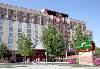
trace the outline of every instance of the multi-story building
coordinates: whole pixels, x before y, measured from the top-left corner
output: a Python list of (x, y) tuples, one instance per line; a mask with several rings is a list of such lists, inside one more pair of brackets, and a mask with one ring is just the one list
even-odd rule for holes
[(36, 52), (35, 59), (33, 56), (32, 59), (38, 60), (36, 61), (40, 61), (45, 58), (45, 49), (43, 48), (43, 44), (41, 40), (42, 32), (42, 28), (45, 27), (49, 27), (47, 26), (51, 24), (55, 25), (56, 28), (58, 32), (60, 32), (64, 35), (66, 43), (66, 46), (65, 47), (69, 48), (68, 50), (70, 50), (70, 42), (71, 44), (72, 37), (74, 30), (78, 23), (82, 28), (84, 32), (85, 28), (86, 29), (85, 23), (82, 21), (77, 20), (73, 19), (69, 19), (68, 16), (68, 14), (61, 13), (54, 11), (46, 9), (44, 9), (40, 11), (38, 11), (30, 9), (14, 6), (6, 4), (4, 4), (0, 3), (0, 43), (2, 43), (2, 42), (6, 44), (9, 50), (10, 49), (12, 52), (12, 57), (15, 58), (17, 59), (15, 60), (21, 60), (18, 58), (19, 56), (16, 52), (18, 49), (17, 40), (18, 42), (18, 37), (19, 37), (21, 33), (23, 33), (29, 37), (32, 41), (35, 46)]
[(77, 27), (79, 26), (83, 32), (86, 30), (86, 23), (83, 21), (75, 19), (69, 18), (70, 24), (70, 31), (69, 29), (70, 33), (69, 35), (71, 36), (68, 37), (69, 45), (68, 44), (69, 48), (68, 46), (69, 50), (68, 48), (69, 51), (71, 47), (70, 48), (71, 42), (73, 39), (73, 37), (76, 35), (74, 35)]
[(78, 27), (76, 26), (79, 26), (83, 32), (87, 34), (91, 40), (92, 42), (93, 38), (92, 35), (93, 37), (93, 31), (88, 30), (86, 27), (86, 23), (83, 21), (70, 18), (69, 21), (70, 19), (70, 31), (71, 35), (70, 42), (72, 40), (72, 36), (74, 36), (76, 28)]
[(42, 33), (42, 29), (45, 25), (45, 27), (49, 25), (50, 24), (51, 24), (55, 25), (58, 31), (62, 32), (66, 39), (67, 37), (68, 30), (67, 28), (69, 25), (67, 19), (68, 21), (68, 15), (66, 14), (60, 13), (58, 12), (45, 9), (45, 11), (43, 12), (25, 8), (13, 6), (5, 4), (0, 3), (0, 43), (2, 43), (2, 42), (6, 44), (9, 50), (10, 49), (12, 52), (13, 59), (14, 57), (18, 57), (18, 55), (16, 55), (16, 51), (18, 50), (17, 46), (18, 46), (17, 44), (18, 38), (22, 32), (28, 36), (32, 40), (33, 44), (35, 44), (36, 47), (35, 48), (37, 52), (36, 53), (36, 57), (35, 55), (36, 60), (43, 60), (41, 59), (45, 58), (44, 50), (42, 41), (41, 40)]
[(86, 31), (86, 32), (89, 37), (92, 42), (93, 40), (93, 31), (87, 30)]
[(93, 32), (87, 29), (86, 27), (86, 23), (83, 21), (75, 19), (69, 18), (70, 22), (70, 33), (69, 42), (68, 49), (70, 53), (71, 49), (71, 42), (73, 39), (75, 35), (74, 36), (77, 26), (79, 26), (81, 28), (82, 32), (86, 34), (86, 36), (87, 34), (90, 39), (90, 41), (93, 41)]
[(76, 35), (74, 35), (77, 27), (79, 26), (82, 30), (83, 31), (87, 30), (86, 29), (86, 23), (83, 21), (71, 18), (70, 17), (68, 21), (69, 25), (69, 31), (68, 29), (69, 33), (68, 31), (69, 34), (67, 36), (67, 55), (69, 56), (75, 54), (75, 52), (73, 48), (71, 46), (71, 41), (74, 39), (72, 38)]

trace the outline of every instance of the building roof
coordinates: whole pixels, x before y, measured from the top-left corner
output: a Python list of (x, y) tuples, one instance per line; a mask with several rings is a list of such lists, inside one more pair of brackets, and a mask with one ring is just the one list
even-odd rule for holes
[(49, 15), (60, 16), (64, 17), (68, 17), (68, 14), (66, 14), (58, 12), (51, 10), (45, 9), (45, 10)]

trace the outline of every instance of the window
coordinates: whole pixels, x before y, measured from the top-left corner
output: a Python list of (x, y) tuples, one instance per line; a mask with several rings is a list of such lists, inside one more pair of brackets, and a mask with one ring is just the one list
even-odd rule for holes
[(42, 25), (44, 25), (44, 21), (42, 19), (41, 24)]
[(0, 13), (2, 13), (2, 8), (0, 6)]
[(0, 37), (2, 37), (3, 32), (0, 32)]
[(34, 18), (34, 24), (39, 24), (40, 22), (40, 16), (39, 15), (35, 15)]
[(38, 30), (35, 30), (35, 34), (38, 34)]
[(10, 19), (9, 22), (9, 32), (13, 32), (13, 23)]
[(0, 26), (0, 32), (4, 31), (3, 30), (3, 26)]
[(3, 20), (0, 19), (0, 26), (3, 26)]
[(9, 38), (12, 38), (13, 37), (13, 33), (9, 33)]
[[(19, 22), (18, 25), (18, 32), (23, 32), (22, 31), (22, 22)], [(18, 33), (18, 34), (19, 34), (20, 33)]]
[(28, 37), (31, 38), (31, 34), (28, 34)]
[(61, 32), (63, 32), (63, 29), (61, 27)]
[(9, 25), (9, 32), (13, 32), (13, 27), (10, 27)]
[(12, 20), (13, 15), (12, 17), (13, 14), (14, 16), (14, 10), (10, 9), (8, 9), (8, 19), (11, 20)]
[(10, 49), (14, 46), (12, 44), (8, 44), (8, 49)]
[(73, 29), (73, 23), (74, 22), (70, 21), (70, 28)]
[(27, 17), (25, 22), (28, 23), (29, 22), (29, 18)]
[(35, 45), (38, 45), (38, 40), (35, 40)]
[(2, 38), (0, 36), (0, 43), (2, 43)]
[(0, 15), (0, 19), (4, 19), (4, 15)]
[(6, 8), (2, 8), (2, 10), (3, 14), (7, 14), (7, 9)]
[(27, 33), (31, 33), (31, 23), (27, 23)]
[(8, 19), (11, 20), (12, 20), (12, 16), (10, 15), (8, 15)]
[(26, 23), (29, 22), (29, 13), (27, 13), (26, 16)]
[(21, 35), (21, 33), (18, 33), (18, 39)]
[(22, 22), (19, 22), (18, 27), (22, 27)]
[(41, 16), (41, 25), (44, 25), (44, 18), (45, 17)]
[(31, 29), (27, 29), (27, 33), (31, 33)]
[(13, 39), (12, 38), (8, 38), (8, 44), (13, 44)]
[(52, 22), (52, 19), (50, 18), (47, 20), (50, 22)]
[(27, 23), (27, 28), (31, 28), (31, 23)]
[(13, 24), (12, 20), (9, 20), (9, 26), (13, 26)]
[(18, 32), (22, 32), (22, 28), (18, 28)]
[(35, 35), (35, 39), (38, 39), (38, 35)]
[(38, 24), (35, 24), (35, 29), (38, 29)]

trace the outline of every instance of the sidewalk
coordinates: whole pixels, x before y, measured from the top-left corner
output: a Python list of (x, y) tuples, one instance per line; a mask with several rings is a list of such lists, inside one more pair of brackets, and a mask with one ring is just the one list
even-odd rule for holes
[(99, 67), (77, 67), (65, 66), (53, 65), (40, 65), (34, 64), (36, 65), (27, 65), (27, 67), (21, 67), (9, 68), (0, 68), (1, 69), (81, 69), (79, 68), (84, 69), (100, 69)]

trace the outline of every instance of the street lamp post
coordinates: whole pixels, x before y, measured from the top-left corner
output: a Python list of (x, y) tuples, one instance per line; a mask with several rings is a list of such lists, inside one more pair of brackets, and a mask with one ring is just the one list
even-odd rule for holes
[(65, 55), (66, 53), (65, 57), (67, 58), (68, 47), (67, 49), (68, 45), (69, 47), (68, 43), (68, 39), (65, 39)]
[(47, 52), (45, 52), (46, 58), (46, 65), (47, 63)]
[(67, 45), (67, 40), (65, 40), (65, 48), (66, 52), (65, 50), (66, 56), (65, 56), (67, 59), (67, 47), (66, 43)]

